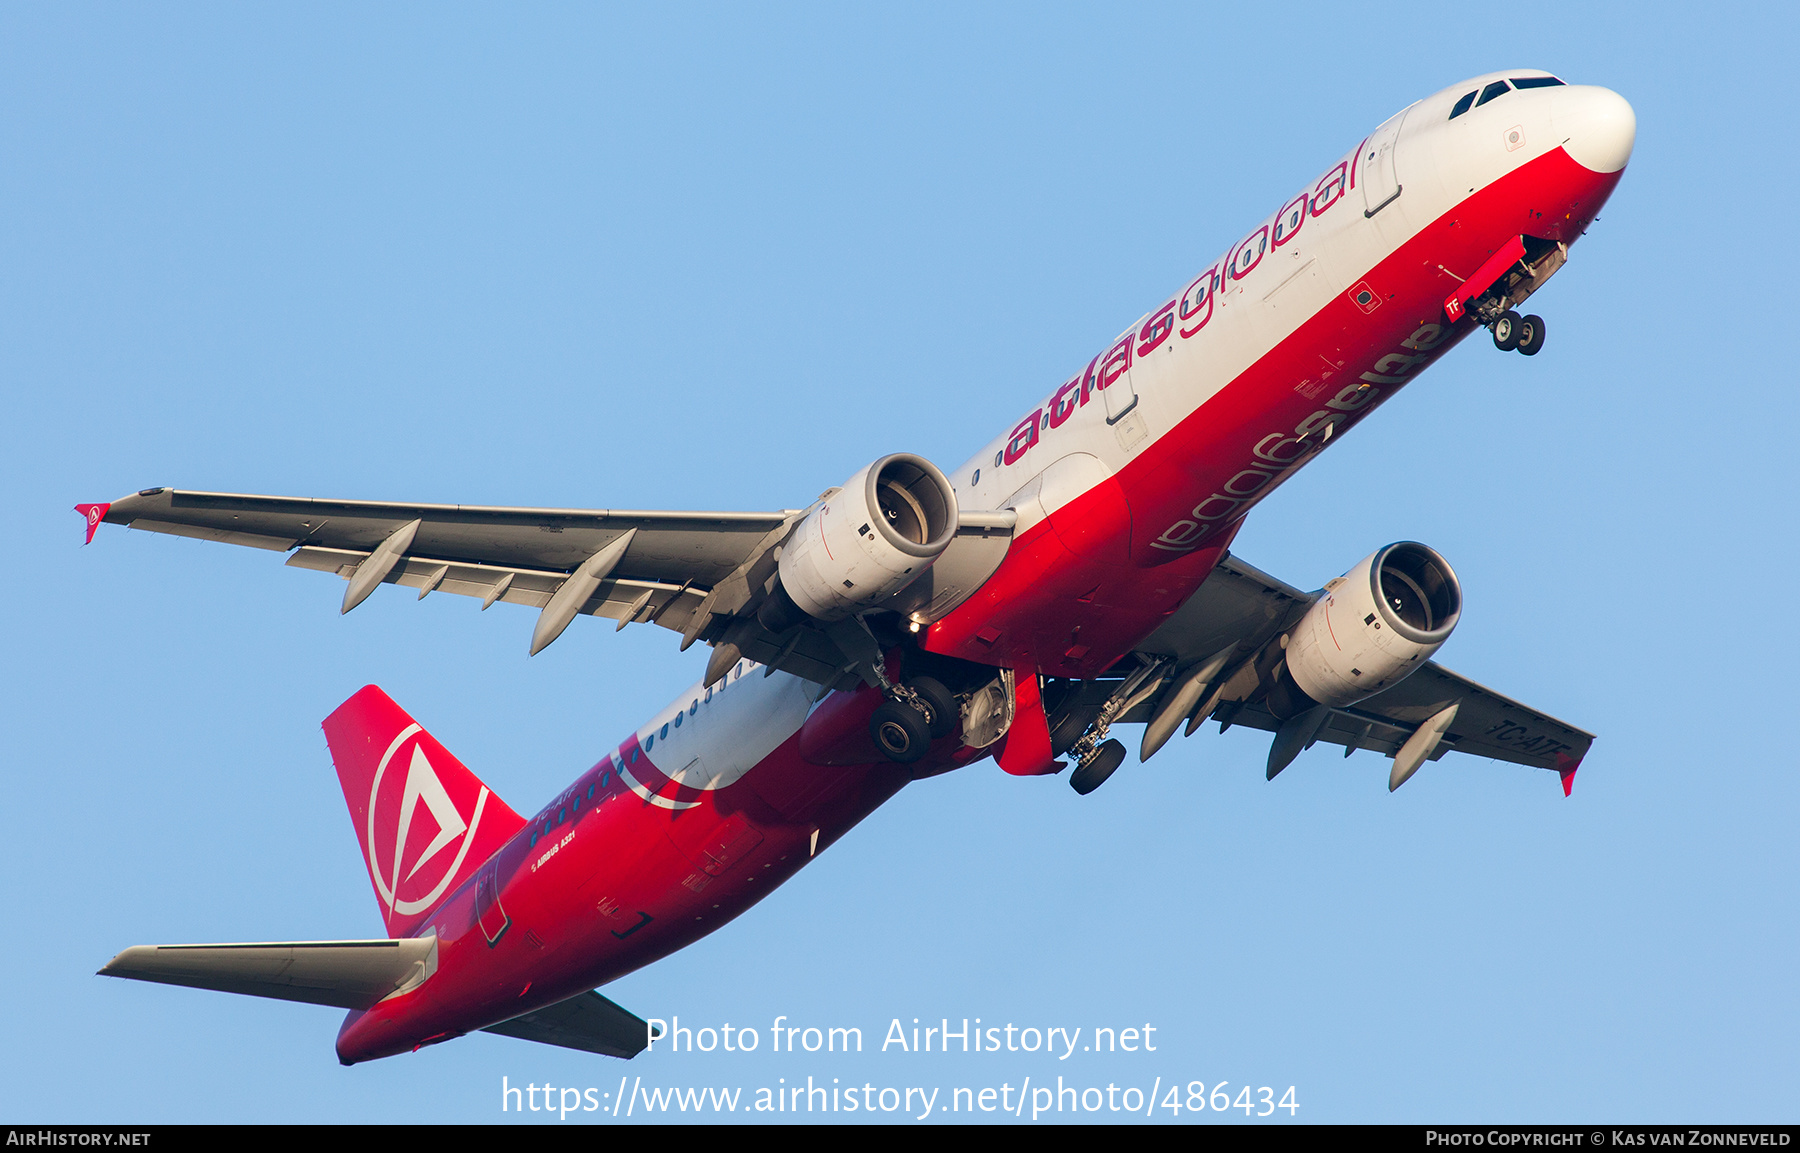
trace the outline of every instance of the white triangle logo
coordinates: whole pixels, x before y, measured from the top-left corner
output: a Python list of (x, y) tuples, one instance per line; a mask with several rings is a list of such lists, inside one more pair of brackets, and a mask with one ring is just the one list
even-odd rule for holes
[(422, 799), (439, 831), (405, 875), (408, 880), (428, 861), (459, 836), (465, 833), (468, 828), (420, 746), (415, 744), (404, 788), (393, 857), (393, 872), (389, 887), (389, 903), (392, 908), (401, 880), (402, 857), (418, 804)]

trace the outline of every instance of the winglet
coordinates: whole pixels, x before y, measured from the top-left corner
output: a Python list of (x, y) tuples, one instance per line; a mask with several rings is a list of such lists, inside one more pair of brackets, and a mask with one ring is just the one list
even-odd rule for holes
[(91, 542), (99, 525), (107, 514), (111, 507), (111, 502), (95, 504), (79, 504), (73, 507), (86, 519), (86, 538), (84, 545)]
[(1560, 776), (1564, 792), (1566, 797), (1572, 795), (1572, 786), (1574, 777), (1581, 763), (1580, 758), (1571, 760), (1563, 754), (1559, 754), (1557, 760), (1557, 770)]

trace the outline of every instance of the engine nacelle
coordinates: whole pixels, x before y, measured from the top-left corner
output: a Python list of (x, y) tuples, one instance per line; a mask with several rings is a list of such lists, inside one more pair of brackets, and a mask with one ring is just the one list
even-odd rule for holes
[(1403, 680), (1437, 652), (1457, 624), (1462, 604), (1460, 587), (1452, 568), (1436, 551), (1416, 542), (1399, 542), (1383, 548), (1325, 586), (1324, 592), (1289, 634), (1285, 653), (1287, 674), (1270, 700), (1280, 716), (1299, 711), (1307, 702), (1283, 700), (1289, 682), (1314, 703), (1336, 707), (1347, 706), (1382, 691)]
[(910, 454), (894, 454), (878, 459), (852, 476), (838, 492), (811, 510), (785, 542), (779, 561), (780, 583), (766, 623), (788, 623), (782, 592), (800, 612), (821, 621), (839, 620), (892, 596), (921, 575), (947, 549), (958, 527), (958, 505), (954, 490), (942, 472), (924, 458)]

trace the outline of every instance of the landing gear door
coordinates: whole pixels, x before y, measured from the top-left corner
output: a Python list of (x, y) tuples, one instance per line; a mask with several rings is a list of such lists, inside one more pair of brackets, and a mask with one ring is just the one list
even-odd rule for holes
[(1364, 217), (1370, 218), (1397, 199), (1403, 191), (1395, 161), (1396, 143), (1410, 106), (1382, 124), (1363, 147), (1358, 160), (1359, 176), (1365, 203)]

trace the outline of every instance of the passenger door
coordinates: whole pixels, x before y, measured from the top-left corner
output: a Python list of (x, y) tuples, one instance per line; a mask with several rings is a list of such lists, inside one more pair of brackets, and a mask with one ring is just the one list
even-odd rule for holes
[(1359, 176), (1365, 203), (1365, 218), (1371, 218), (1401, 195), (1402, 187), (1395, 160), (1396, 143), (1410, 106), (1382, 124), (1369, 139), (1358, 158)]

